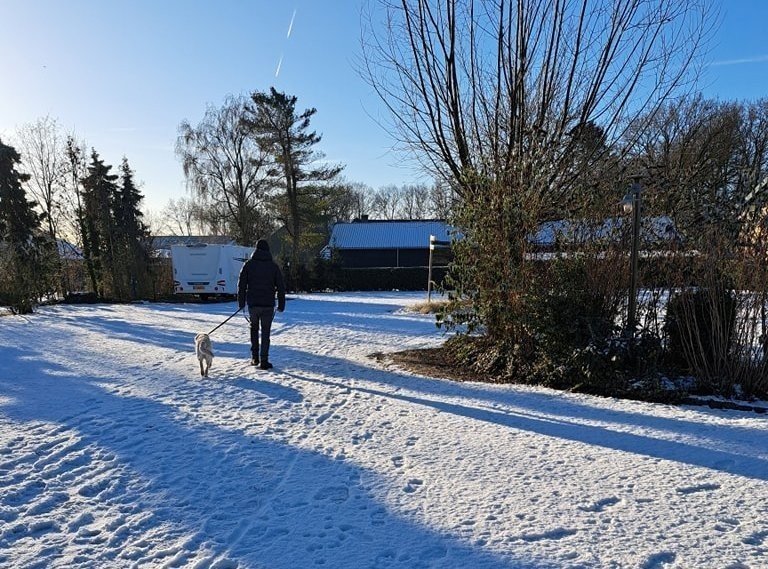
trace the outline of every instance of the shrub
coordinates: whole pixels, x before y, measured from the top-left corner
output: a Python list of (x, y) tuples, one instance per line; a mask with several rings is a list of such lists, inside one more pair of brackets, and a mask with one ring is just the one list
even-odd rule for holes
[(718, 389), (728, 378), (729, 368), (734, 346), (734, 330), (736, 319), (736, 300), (733, 292), (722, 287), (709, 287), (683, 291), (672, 296), (668, 304), (664, 328), (666, 339), (667, 362), (674, 369), (697, 376), (708, 387)]

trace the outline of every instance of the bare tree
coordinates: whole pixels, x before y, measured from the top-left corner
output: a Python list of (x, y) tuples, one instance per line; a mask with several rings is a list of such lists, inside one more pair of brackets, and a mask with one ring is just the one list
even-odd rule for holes
[(203, 233), (207, 232), (206, 223), (203, 214), (204, 206), (193, 199), (182, 197), (177, 199), (170, 199), (161, 212), (161, 227), (164, 232), (168, 232), (173, 235), (192, 235), (196, 232)]
[(389, 185), (379, 188), (375, 193), (371, 205), (371, 209), (376, 218), (390, 220), (397, 219), (400, 212), (402, 198), (400, 188), (395, 185)]
[[(568, 278), (538, 274), (530, 253), (530, 236), (536, 234), (540, 223), (559, 213), (565, 218), (605, 219), (618, 199), (616, 184), (624, 131), (635, 116), (650, 116), (669, 99), (692, 85), (697, 72), (697, 57), (712, 29), (706, 0), (378, 0), (382, 13), (372, 12), (365, 39), (364, 74), (391, 113), (400, 145), (414, 152), (437, 179), (451, 183), (459, 199), (453, 221), (464, 237), (455, 247), (450, 283), (457, 296), (471, 300), (472, 312), (457, 302), (451, 323), (468, 324), (468, 330), (481, 330), (495, 349), (479, 351), (499, 355), (479, 358), (491, 369), (522, 369), (548, 350), (553, 360), (582, 346), (565, 345), (571, 340), (557, 335), (564, 312), (550, 305), (552, 340), (547, 346), (541, 320), (530, 316), (547, 303), (540, 291), (547, 290), (570, 307), (598, 311), (600, 322), (613, 323), (617, 289), (596, 292), (595, 283), (604, 283), (598, 268), (616, 274), (614, 258), (599, 262), (596, 249), (581, 267), (565, 267), (574, 274)], [(611, 325), (588, 328), (578, 342), (586, 341), (595, 329), (609, 333)], [(584, 312), (577, 319), (594, 323), (596, 315)], [(574, 301), (574, 290), (583, 291), (585, 300)]]
[(641, 169), (650, 173), (654, 190), (648, 196), (647, 203), (658, 214), (673, 215), (679, 229), (693, 238), (704, 225), (720, 224), (739, 201), (735, 196), (736, 150), (739, 145), (740, 113), (738, 105), (696, 98), (674, 101), (655, 111), (652, 116), (638, 118), (638, 133), (630, 126), (629, 133), (632, 161), (641, 165)]
[(330, 229), (335, 222), (345, 222), (367, 214), (366, 206), (369, 195), (364, 188), (368, 188), (364, 184), (341, 181), (340, 183), (326, 186), (320, 194), (322, 198), (318, 208), (319, 218), (327, 220), (326, 225), (330, 235)]
[(441, 219), (445, 220), (451, 218), (456, 200), (456, 193), (450, 183), (436, 180), (429, 189), (430, 195), (430, 203), (429, 216), (436, 219)]
[(180, 124), (176, 150), (182, 162), (185, 175), (195, 195), (209, 203), (209, 213), (218, 213), (240, 243), (252, 245), (271, 228), (271, 222), (265, 205), (274, 183), (269, 174), (270, 154), (256, 143), (243, 123), (244, 99), (229, 96), (220, 108), (209, 106), (202, 121), (194, 127), (186, 120)]
[(744, 198), (742, 205), (755, 210), (762, 210), (768, 202), (768, 99), (764, 98), (748, 105), (742, 110), (741, 119), (740, 146), (738, 150), (737, 175), (737, 186), (741, 188)]
[(765, 100), (748, 103), (726, 103), (696, 97), (675, 101), (648, 117), (641, 118), (642, 130), (632, 151), (632, 160), (639, 163), (652, 177), (654, 191), (649, 194), (647, 202), (655, 213), (673, 215), (679, 230), (693, 240), (707, 233), (706, 228), (717, 233), (727, 232), (734, 247), (744, 229), (741, 225), (753, 223), (748, 214), (762, 211), (768, 200), (768, 192), (760, 184), (768, 174), (768, 105)]
[(458, 183), (457, 190), (463, 195), (477, 189), (478, 179), (498, 181), (506, 188), (535, 195), (567, 190), (569, 180), (563, 176), (573, 142), (570, 132), (589, 121), (602, 127), (608, 140), (617, 140), (628, 116), (654, 109), (690, 80), (695, 57), (709, 30), (705, 0), (450, 0), (438, 3), (427, 0), (380, 0), (388, 26), (383, 34), (372, 27), (366, 46), (365, 75), (392, 113), (400, 141), (418, 153), (433, 170)]
[(348, 186), (352, 199), (351, 207), (348, 214), (347, 219), (359, 219), (371, 215), (374, 195), (373, 189), (366, 184), (359, 182), (342, 182)]
[(430, 190), (428, 186), (421, 184), (402, 185), (401, 190), (402, 205), (400, 218), (414, 220), (428, 217), (429, 206), (430, 202)]
[(44, 216), (49, 236), (55, 242), (59, 235), (58, 227), (61, 220), (60, 197), (62, 191), (65, 159), (64, 144), (57, 121), (48, 115), (32, 123), (22, 126), (17, 133), (20, 151), (25, 170), (30, 176), (28, 186), (31, 194)]
[(397, 219), (414, 220), (429, 217), (433, 207), (431, 203), (433, 196), (429, 187), (425, 185), (413, 184), (401, 186), (389, 185), (383, 186), (373, 193), (370, 209), (377, 218), (390, 220)]

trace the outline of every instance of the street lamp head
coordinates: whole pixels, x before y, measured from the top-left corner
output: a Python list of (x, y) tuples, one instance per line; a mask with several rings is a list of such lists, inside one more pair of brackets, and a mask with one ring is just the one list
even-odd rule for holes
[(626, 194), (623, 198), (620, 203), (624, 212), (624, 213), (628, 214), (632, 213), (634, 206), (634, 198), (635, 200), (634, 194), (630, 192)]

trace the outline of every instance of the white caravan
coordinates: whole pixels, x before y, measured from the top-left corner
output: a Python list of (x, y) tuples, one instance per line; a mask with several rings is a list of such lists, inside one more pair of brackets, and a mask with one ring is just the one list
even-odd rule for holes
[(236, 295), (238, 277), (243, 264), (249, 259), (253, 252), (254, 248), (233, 245), (194, 244), (196, 245), (175, 245), (171, 247), (171, 253), (174, 281), (174, 293), (179, 294), (199, 295), (202, 299), (215, 295)]

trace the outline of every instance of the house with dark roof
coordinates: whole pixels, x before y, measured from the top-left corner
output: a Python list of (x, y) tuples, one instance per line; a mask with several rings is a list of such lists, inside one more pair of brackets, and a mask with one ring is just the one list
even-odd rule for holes
[(364, 219), (341, 223), (336, 223), (332, 230), (328, 245), (322, 252), (327, 259), (332, 255), (338, 260), (343, 268), (353, 269), (372, 268), (402, 268), (427, 267), (429, 263), (431, 235), (439, 242), (450, 242), (450, 226), (442, 220), (371, 220)]
[[(427, 290), (429, 281), (439, 284), (444, 278), (450, 258), (450, 235), (452, 228), (442, 220), (369, 220), (365, 218), (351, 222), (342, 222), (334, 224), (328, 244), (321, 253), (322, 257), (333, 260), (334, 287), (344, 290)], [(432, 258), (432, 272), (428, 269)]]

